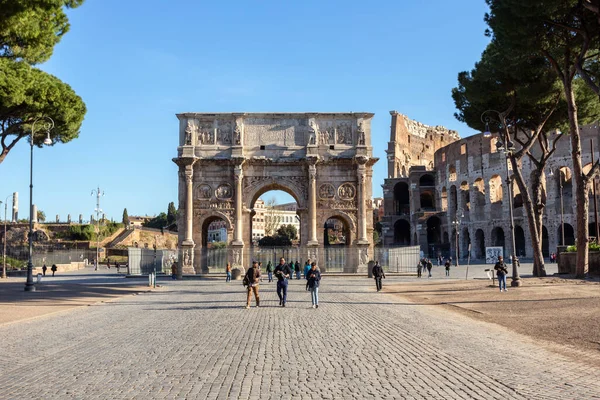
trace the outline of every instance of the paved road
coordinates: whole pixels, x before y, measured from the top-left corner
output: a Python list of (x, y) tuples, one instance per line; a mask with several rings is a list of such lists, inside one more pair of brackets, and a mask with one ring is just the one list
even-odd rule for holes
[(32, 320), (0, 326), (0, 337), (4, 338), (0, 363), (0, 398), (57, 399), (149, 399), (238, 399), (469, 399), (585, 399), (600, 398), (599, 370), (544, 350), (526, 338), (494, 325), (477, 321), (428, 306), (407, 303), (391, 294), (377, 293), (371, 280), (355, 278), (330, 278), (323, 281), (320, 309), (310, 309), (310, 298), (302, 282), (291, 281), (290, 301), (287, 308), (279, 308), (273, 284), (262, 284), (262, 307), (245, 310), (241, 284), (210, 281), (166, 281), (160, 290)]

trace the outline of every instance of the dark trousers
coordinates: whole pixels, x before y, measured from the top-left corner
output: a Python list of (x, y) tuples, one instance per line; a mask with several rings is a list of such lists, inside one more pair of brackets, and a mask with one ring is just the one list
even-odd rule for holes
[(375, 284), (376, 282), (377, 291), (380, 291), (382, 288), (382, 277), (375, 277)]
[(287, 300), (287, 296), (288, 284), (287, 280), (277, 281), (277, 294), (282, 304), (285, 304)]

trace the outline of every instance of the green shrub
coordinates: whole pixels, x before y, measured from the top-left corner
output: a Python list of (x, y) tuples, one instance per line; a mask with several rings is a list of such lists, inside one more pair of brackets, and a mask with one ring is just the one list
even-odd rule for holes
[[(7, 256), (6, 259), (7, 269), (22, 269), (26, 267), (27, 263), (26, 261), (18, 260)], [(10, 265), (10, 268), (7, 267)], [(1, 256), (0, 260), (2, 260)]]
[[(597, 242), (593, 242), (588, 244), (588, 251), (600, 251), (600, 244), (596, 243)], [(577, 251), (577, 247), (576, 245), (572, 245), (567, 247), (566, 252), (575, 252)]]

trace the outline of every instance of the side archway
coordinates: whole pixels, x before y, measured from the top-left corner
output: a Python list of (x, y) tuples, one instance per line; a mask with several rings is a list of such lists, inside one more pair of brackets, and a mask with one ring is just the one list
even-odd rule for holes
[(353, 219), (346, 213), (342, 211), (336, 210), (327, 214), (325, 218), (320, 221), (320, 226), (324, 227), (329, 219), (336, 219), (341, 221), (346, 227), (348, 231), (348, 236), (346, 239), (346, 244), (350, 245), (354, 243), (356, 229), (356, 225)]

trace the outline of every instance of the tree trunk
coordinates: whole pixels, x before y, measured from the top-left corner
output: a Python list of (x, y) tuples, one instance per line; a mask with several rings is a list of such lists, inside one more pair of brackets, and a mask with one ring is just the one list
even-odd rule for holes
[(542, 234), (544, 205), (542, 201), (542, 193), (541, 172), (538, 167), (533, 174), (533, 181), (532, 185), (533, 195), (533, 218), (530, 219), (530, 233), (531, 231), (532, 222), (535, 229), (535, 235), (532, 234), (531, 238), (532, 242), (534, 261), (534, 266), (533, 275), (536, 276), (542, 277), (547, 275), (545, 268), (542, 246)]
[(588, 213), (589, 203), (587, 186), (588, 182), (584, 175), (581, 160), (581, 144), (577, 116), (577, 108), (573, 90), (572, 81), (566, 73), (563, 83), (568, 109), (569, 123), (569, 129), (572, 151), (573, 175), (576, 187), (576, 203), (577, 233), (576, 237), (577, 251), (576, 278), (585, 278), (588, 272)]
[[(537, 200), (535, 208), (531, 200), (528, 186), (525, 183), (521, 171), (518, 167), (517, 160), (512, 157), (510, 159), (512, 166), (514, 176), (522, 196), (528, 222), (533, 252), (533, 276), (546, 276), (546, 272), (544, 264), (541, 242), (541, 213), (537, 206)], [(534, 175), (535, 177), (532, 183), (532, 188), (534, 192), (534, 199), (537, 191), (541, 190), (539, 177), (539, 173), (537, 170)], [(512, 198), (507, 201), (513, 201)]]
[(6, 149), (1, 151), (0, 152), (0, 165), (3, 162), (7, 155), (9, 151), (10, 150)]

